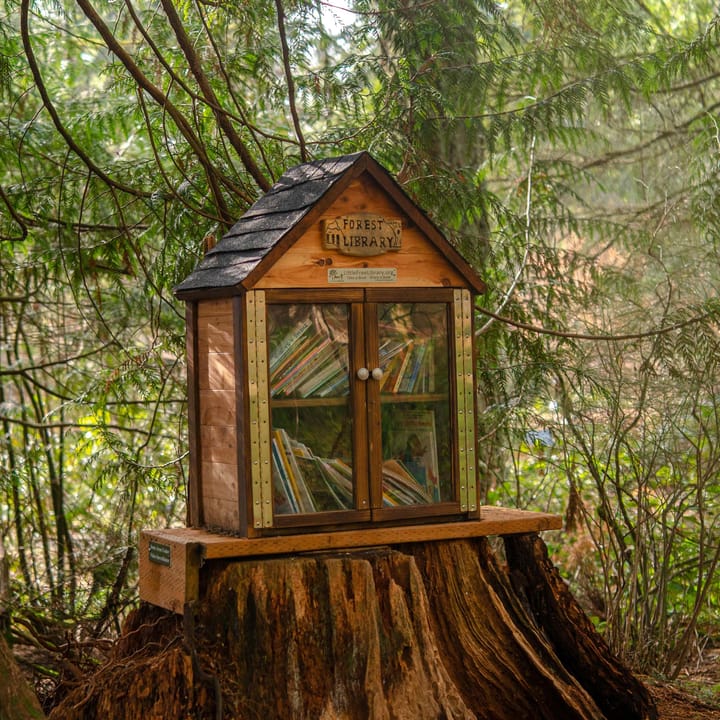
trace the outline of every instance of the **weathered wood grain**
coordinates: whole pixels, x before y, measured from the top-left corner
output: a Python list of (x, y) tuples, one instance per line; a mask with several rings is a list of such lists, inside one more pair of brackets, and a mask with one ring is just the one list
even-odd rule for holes
[[(137, 718), (269, 718), (287, 720), (596, 720), (654, 720), (658, 715), (644, 687), (593, 637), (594, 631), (547, 564), (533, 560), (540, 540), (534, 536), (526, 543), (518, 543), (513, 563), (528, 564), (532, 590), (550, 601), (541, 610), (528, 604), (484, 537), (276, 557), (260, 557), (206, 564), (202, 572), (204, 591), (198, 602), (185, 607), (184, 626), (146, 604), (131, 617), (110, 661), (97, 674), (73, 690), (50, 718), (69, 720)], [(581, 656), (591, 644), (597, 649), (587, 669), (577, 664), (567, 643), (581, 646)], [(556, 623), (562, 623), (563, 641), (557, 641)], [(605, 668), (623, 669), (609, 675)]]

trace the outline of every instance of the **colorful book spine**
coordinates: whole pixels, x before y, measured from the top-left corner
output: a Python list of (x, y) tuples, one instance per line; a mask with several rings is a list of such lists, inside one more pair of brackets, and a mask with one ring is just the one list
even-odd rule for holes
[(278, 378), (271, 376), (271, 392), (274, 397), (282, 395), (293, 395), (298, 388), (312, 372), (324, 362), (328, 351), (332, 352), (332, 341), (328, 338), (321, 339), (316, 336), (317, 342), (312, 345), (303, 356), (296, 359), (294, 364), (283, 376)]
[(331, 356), (322, 358), (322, 362), (316, 364), (311, 368), (312, 372), (303, 373), (304, 382), (298, 386), (297, 393), (300, 397), (307, 397), (316, 394), (327, 383), (338, 375), (348, 375), (347, 360), (344, 362), (338, 355), (343, 351), (333, 347)]
[(277, 372), (291, 354), (303, 340), (312, 326), (312, 321), (307, 319), (291, 332), (290, 332), (275, 346), (270, 355), (269, 362), (269, 366), (271, 373)]
[(411, 340), (408, 344), (404, 354), (403, 361), (399, 369), (397, 377), (393, 387), (391, 388), (391, 392), (396, 393), (400, 392), (401, 385), (411, 359), (413, 353), (414, 341)]
[(274, 440), (277, 444), (279, 453), (291, 487), (298, 506), (298, 512), (304, 513), (311, 512), (315, 510), (314, 504), (308, 492), (304, 479), (294, 456), (289, 436), (285, 430), (277, 428), (274, 432)]
[(413, 349), (412, 357), (406, 368), (405, 376), (401, 383), (400, 392), (409, 393), (418, 391), (417, 382), (423, 363), (426, 347), (426, 343), (417, 343)]
[(274, 438), (272, 442), (272, 459), (273, 475), (282, 496), (287, 501), (287, 506), (286, 511), (294, 513), (300, 512), (296, 494), (292, 486), (288, 473), (286, 464), (282, 456), (279, 444)]

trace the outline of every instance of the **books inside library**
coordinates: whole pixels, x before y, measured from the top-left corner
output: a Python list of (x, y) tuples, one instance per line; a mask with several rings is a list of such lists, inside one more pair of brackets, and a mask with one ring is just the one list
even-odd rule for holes
[[(356, 503), (354, 477), (354, 407), (367, 403), (351, 400), (349, 332), (349, 306), (340, 302), (288, 305), (268, 304), (273, 508), (275, 515), (355, 509)], [(453, 499), (451, 451), (446, 302), (389, 303), (374, 304), (372, 321), (378, 325), (377, 368), (365, 379), (359, 393), (375, 392), (379, 418), (358, 418), (357, 424), (379, 427), (380, 443), (381, 507), (388, 508), (437, 503)], [(363, 488), (361, 507), (372, 506), (370, 488)]]
[(189, 395), (190, 464), (189, 521), (192, 526), (247, 537), (273, 537), (381, 526), (388, 527), (459, 521), (479, 518), (476, 454), (475, 368), (472, 299), (484, 289), (482, 280), (385, 169), (366, 152), (295, 166), (251, 207), (174, 291), (186, 303)]

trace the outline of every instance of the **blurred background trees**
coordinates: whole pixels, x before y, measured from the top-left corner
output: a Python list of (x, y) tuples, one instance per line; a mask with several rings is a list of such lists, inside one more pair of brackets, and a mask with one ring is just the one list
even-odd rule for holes
[(8, 582), (0, 582), (0, 611), (11, 612), (13, 635), (45, 644), (107, 637), (136, 598), (134, 553), (138, 528), (184, 522), (185, 444), (184, 314), (171, 292), (204, 252), (285, 169), (303, 160), (367, 149), (388, 168), (486, 279), (490, 290), (478, 303), (480, 445), (486, 502), (564, 513), (568, 529), (547, 539), (569, 581), (615, 649), (638, 668), (673, 675), (717, 636), (720, 461), (718, 349), (720, 97), (720, 19), (711, 1), (680, 7), (661, 1), (600, 3), (544, 0), (499, 4), (477, 0), (356, 0), (348, 6), (327, 0), (53, 2), (3, 0), (0, 9), (0, 535)]

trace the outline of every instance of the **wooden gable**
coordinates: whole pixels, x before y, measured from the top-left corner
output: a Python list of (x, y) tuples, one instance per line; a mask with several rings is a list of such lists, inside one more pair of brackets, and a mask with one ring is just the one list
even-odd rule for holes
[[(375, 277), (382, 277), (381, 270), (391, 268), (395, 270), (392, 281), (373, 281), (373, 286), (414, 287), (465, 287), (468, 283), (466, 276), (450, 261), (444, 245), (434, 243), (422, 227), (413, 220), (393, 195), (387, 193), (369, 173), (363, 173), (347, 185), (309, 227), (286, 248), (277, 253), (277, 260), (260, 265), (244, 285), (249, 285), (255, 277), (254, 288), (288, 287), (313, 288), (332, 286), (333, 272), (337, 278), (339, 271), (351, 269), (376, 270)], [(402, 247), (397, 251), (368, 256), (350, 256), (323, 249), (323, 222), (332, 222), (338, 218), (355, 217), (365, 215), (399, 220), (402, 228)], [(372, 273), (359, 274), (355, 278), (349, 273), (343, 283), (345, 287), (363, 287), (368, 284), (367, 277), (373, 277)]]

